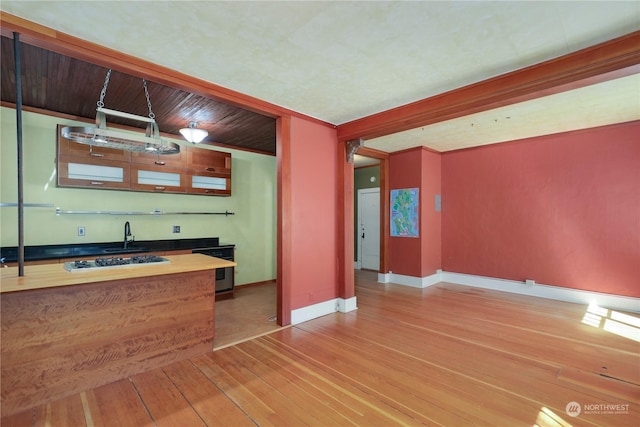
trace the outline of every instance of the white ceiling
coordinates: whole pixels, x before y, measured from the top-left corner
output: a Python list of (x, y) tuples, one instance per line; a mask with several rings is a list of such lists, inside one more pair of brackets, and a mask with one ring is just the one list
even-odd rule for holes
[(391, 152), (422, 145), (441, 152), (513, 140), (629, 121), (640, 119), (640, 74), (629, 76), (517, 104), (478, 113), (367, 141), (366, 146), (383, 151)]
[[(3, 0), (0, 5), (3, 11), (84, 39), (337, 125), (569, 53), (640, 29), (640, 1), (301, 1), (17, 1)], [(420, 145), (442, 151), (624, 121), (640, 119), (640, 79), (634, 76), (478, 114), (364, 142), (366, 146), (389, 152)]]

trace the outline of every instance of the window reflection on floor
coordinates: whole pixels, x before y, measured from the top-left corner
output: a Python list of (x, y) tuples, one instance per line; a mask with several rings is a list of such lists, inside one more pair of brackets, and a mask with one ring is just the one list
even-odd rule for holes
[(640, 343), (640, 317), (638, 317), (598, 306), (597, 302), (594, 301), (589, 305), (583, 318), (582, 323), (592, 326)]
[(550, 426), (559, 427), (557, 426), (566, 427), (570, 427), (573, 425), (563, 419), (555, 413), (550, 409), (545, 407), (542, 407), (537, 417), (534, 427), (552, 427)]

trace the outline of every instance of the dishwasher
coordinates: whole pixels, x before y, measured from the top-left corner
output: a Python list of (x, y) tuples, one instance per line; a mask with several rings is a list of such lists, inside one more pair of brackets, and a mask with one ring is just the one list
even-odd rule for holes
[[(215, 272), (215, 287), (216, 299), (222, 299), (223, 296), (233, 297), (234, 283), (234, 267), (227, 267), (223, 268), (217, 268)], [(192, 252), (227, 260), (234, 261), (235, 245), (227, 245), (223, 246), (193, 249)]]

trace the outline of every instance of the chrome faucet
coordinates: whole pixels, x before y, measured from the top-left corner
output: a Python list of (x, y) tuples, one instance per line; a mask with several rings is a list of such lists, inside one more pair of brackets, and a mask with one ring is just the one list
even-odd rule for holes
[(132, 236), (130, 227), (130, 223), (126, 220), (124, 227), (124, 249), (127, 249), (129, 244), (134, 242), (134, 236), (130, 239), (128, 239), (128, 237)]

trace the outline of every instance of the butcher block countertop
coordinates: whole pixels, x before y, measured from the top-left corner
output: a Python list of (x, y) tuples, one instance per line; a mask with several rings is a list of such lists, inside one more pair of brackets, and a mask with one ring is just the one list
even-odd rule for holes
[(156, 263), (120, 266), (107, 268), (78, 270), (71, 272), (64, 269), (64, 263), (59, 263), (40, 265), (24, 266), (24, 276), (18, 278), (18, 267), (1, 268), (0, 293), (50, 288), (116, 280), (181, 273), (236, 266), (235, 262), (200, 254), (185, 254), (164, 256), (170, 263)]

